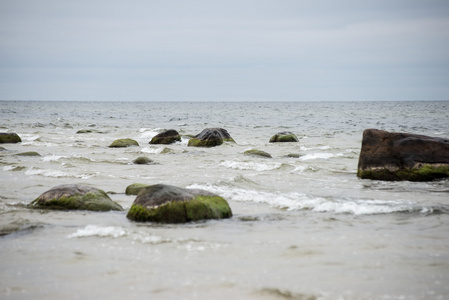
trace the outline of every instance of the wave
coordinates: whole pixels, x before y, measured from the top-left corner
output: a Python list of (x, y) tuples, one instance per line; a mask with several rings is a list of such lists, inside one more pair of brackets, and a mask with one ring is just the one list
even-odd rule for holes
[(368, 215), (406, 212), (407, 213), (420, 213), (425, 215), (437, 213), (449, 213), (449, 206), (441, 205), (425, 205), (414, 203), (410, 201), (386, 200), (360, 199), (325, 197), (311, 195), (295, 192), (291, 193), (273, 192), (268, 192), (249, 189), (238, 188), (234, 188), (227, 186), (221, 186), (210, 184), (192, 184), (186, 188), (202, 189), (210, 191), (219, 195), (229, 200), (245, 202), (253, 202), (267, 204), (273, 207), (291, 211), (302, 210), (310, 210), (316, 212), (327, 212), (339, 214)]
[(302, 161), (308, 160), (323, 159), (327, 159), (337, 157), (342, 157), (345, 155), (342, 153), (335, 153), (337, 154), (329, 153), (312, 153), (304, 155), (298, 158)]
[(36, 168), (32, 167), (26, 171), (24, 175), (33, 176), (37, 175), (39, 176), (57, 178), (70, 177), (82, 179), (88, 179), (93, 177), (97, 175), (97, 173), (72, 174), (67, 173), (59, 170), (41, 169)]
[(275, 162), (254, 162), (232, 161), (224, 161), (219, 164), (219, 165), (228, 168), (242, 170), (266, 171), (274, 170), (277, 169), (281, 168), (284, 164), (283, 163)]

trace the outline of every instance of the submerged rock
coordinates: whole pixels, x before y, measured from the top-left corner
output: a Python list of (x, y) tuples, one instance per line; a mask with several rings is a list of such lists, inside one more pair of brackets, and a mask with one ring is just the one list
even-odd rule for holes
[(22, 142), (21, 138), (15, 133), (10, 133), (0, 132), (0, 143), (17, 143)]
[(137, 196), (128, 213), (127, 218), (134, 221), (144, 222), (181, 223), (206, 219), (213, 219), (228, 218), (232, 217), (232, 212), (226, 200), (217, 195), (204, 190), (194, 189), (185, 189), (163, 184), (158, 184), (145, 187)]
[(104, 191), (93, 187), (74, 184), (58, 185), (43, 193), (36, 199), (30, 203), (29, 207), (32, 208), (46, 209), (61, 210), (78, 210), (101, 211), (122, 211), (123, 209), (120, 205), (112, 201)]
[(135, 183), (126, 187), (125, 194), (128, 195), (138, 195), (140, 191), (142, 191), (144, 188), (150, 186), (146, 184), (136, 183)]
[(118, 139), (113, 142), (109, 147), (116, 148), (126, 147), (135, 146), (139, 146), (138, 142), (132, 139), (127, 138), (125, 139)]
[(299, 141), (296, 135), (291, 132), (285, 131), (284, 132), (280, 132), (274, 135), (269, 141), (270, 143), (277, 142), (297, 142)]
[(357, 176), (363, 179), (390, 180), (428, 181), (449, 176), (449, 139), (439, 138), (406, 133), (395, 133), (374, 129), (366, 129), (363, 134), (362, 146), (359, 158)]
[(188, 146), (199, 147), (212, 147), (221, 145), (224, 142), (235, 142), (234, 140), (226, 130), (221, 128), (207, 128), (200, 133), (189, 140)]
[(255, 149), (251, 149), (244, 152), (245, 155), (257, 156), (269, 158), (272, 158), (272, 156), (268, 153), (267, 152)]
[(41, 156), (38, 152), (30, 151), (29, 152), (25, 152), (14, 154), (17, 156)]
[(180, 135), (176, 130), (171, 129), (160, 133), (153, 137), (149, 143), (152, 144), (171, 144), (181, 140), (181, 136)]
[(154, 161), (149, 158), (145, 156), (141, 156), (139, 157), (134, 160), (133, 161), (134, 164), (146, 164), (146, 165), (150, 164), (154, 164)]

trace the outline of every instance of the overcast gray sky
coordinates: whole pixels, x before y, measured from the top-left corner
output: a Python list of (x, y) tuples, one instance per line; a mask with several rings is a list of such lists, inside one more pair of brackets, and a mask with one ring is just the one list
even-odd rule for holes
[(449, 0), (428, 0), (322, 1), (318, 0), (274, 1), (223, 0), (219, 1), (159, 1), (147, 0), (123, 1), (79, 0), (75, 1), (49, 0), (0, 0), (0, 100), (62, 100), (165, 101), (270, 101), (405, 100), (449, 100)]

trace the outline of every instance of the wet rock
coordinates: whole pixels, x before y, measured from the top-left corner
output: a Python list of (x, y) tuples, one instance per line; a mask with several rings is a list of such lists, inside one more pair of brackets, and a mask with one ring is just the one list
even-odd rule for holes
[(163, 184), (158, 184), (146, 187), (138, 194), (127, 215), (127, 218), (134, 221), (143, 222), (180, 223), (208, 219), (231, 218), (232, 212), (226, 200), (217, 195), (204, 190), (194, 189), (185, 189)]
[(181, 140), (181, 136), (180, 135), (176, 130), (171, 129), (160, 133), (153, 137), (151, 141), (148, 143), (153, 144), (171, 144)]
[(15, 133), (10, 133), (0, 132), (0, 143), (17, 143), (22, 142), (21, 138)]
[(221, 145), (224, 142), (235, 142), (234, 140), (226, 130), (221, 128), (206, 128), (199, 134), (190, 139), (187, 146), (200, 147), (212, 147)]
[(109, 147), (114, 148), (128, 147), (133, 146), (139, 146), (138, 142), (132, 139), (127, 138), (125, 139), (118, 139), (113, 142)]
[(359, 158), (357, 176), (363, 179), (392, 180), (428, 181), (449, 176), (449, 139), (439, 138), (406, 133), (395, 133), (374, 129), (368, 129), (364, 131), (361, 150)]
[(245, 155), (257, 156), (269, 158), (272, 158), (272, 156), (268, 153), (267, 152), (255, 149), (251, 149), (244, 152)]
[(0, 146), (0, 151), (9, 151), (5, 148)]
[(291, 154), (287, 154), (286, 156), (292, 158), (298, 158), (302, 156), (301, 154), (295, 153), (289, 153)]
[(154, 161), (149, 158), (145, 156), (140, 156), (142, 157), (139, 157), (134, 160), (133, 161), (134, 164), (140, 164), (138, 165), (144, 164), (146, 165), (150, 164), (154, 164)]
[(14, 154), (17, 156), (42, 156), (38, 153), (33, 151), (28, 151), (30, 152), (25, 152)]
[(122, 211), (123, 209), (120, 205), (112, 201), (104, 191), (93, 187), (74, 184), (58, 185), (43, 193), (36, 199), (30, 203), (29, 207), (32, 208), (46, 209), (61, 210), (78, 210), (101, 211)]
[(144, 188), (150, 186), (146, 184), (136, 183), (135, 183), (126, 187), (125, 194), (128, 195), (138, 195), (140, 191), (142, 191)]
[(269, 141), (270, 143), (277, 142), (297, 142), (299, 141), (296, 135), (291, 132), (285, 131), (284, 132), (280, 132), (274, 135)]

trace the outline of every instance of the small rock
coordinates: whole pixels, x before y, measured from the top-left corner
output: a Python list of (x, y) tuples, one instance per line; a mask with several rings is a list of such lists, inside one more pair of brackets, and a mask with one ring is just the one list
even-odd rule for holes
[(180, 135), (176, 130), (171, 129), (160, 133), (153, 137), (151, 141), (148, 143), (153, 144), (171, 144), (181, 140), (181, 136)]
[(0, 132), (0, 143), (17, 143), (22, 142), (21, 138), (15, 133), (10, 133)]
[(277, 142), (297, 142), (299, 141), (296, 135), (291, 132), (286, 131), (284, 132), (280, 132), (274, 135), (269, 141), (270, 143)]
[(255, 149), (251, 149), (253, 150), (248, 150), (243, 153), (246, 155), (257, 156), (269, 158), (272, 158), (272, 156), (268, 153), (267, 152)]
[(140, 191), (142, 191), (144, 188), (150, 186), (146, 184), (136, 183), (135, 183), (128, 186), (127, 187), (125, 191), (125, 194), (128, 195), (138, 195)]
[(28, 152), (24, 152), (15, 154), (17, 156), (42, 156), (39, 153), (32, 151)]
[(234, 139), (230, 135), (225, 129), (219, 128), (206, 128), (199, 134), (190, 139), (187, 146), (200, 147), (212, 147), (221, 145), (224, 142), (231, 142), (235, 143)]
[(140, 156), (142, 157), (139, 157), (134, 160), (133, 161), (134, 164), (138, 164), (140, 165), (144, 164), (146, 165), (155, 163), (149, 158), (144, 156)]
[(138, 142), (132, 139), (126, 138), (128, 139), (118, 139), (113, 142), (109, 147), (114, 148), (128, 147), (133, 146), (139, 146)]

